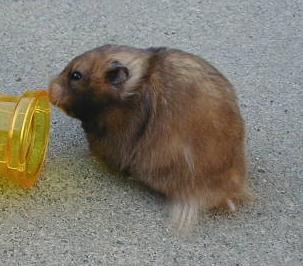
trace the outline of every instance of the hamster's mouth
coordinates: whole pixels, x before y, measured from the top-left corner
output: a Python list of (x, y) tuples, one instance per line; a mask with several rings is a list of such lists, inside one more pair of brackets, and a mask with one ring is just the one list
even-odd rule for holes
[(65, 107), (67, 106), (64, 104), (64, 100), (60, 98), (57, 98), (51, 97), (51, 93), (49, 96), (49, 99), (52, 105), (60, 109), (62, 112), (71, 117), (76, 118), (76, 116), (72, 109), (72, 108)]
[(67, 115), (72, 117), (76, 118), (74, 113), (71, 108), (69, 108), (65, 107), (63, 103), (62, 104), (62, 100), (58, 99), (50, 99), (50, 101), (54, 106), (58, 108)]
[(58, 108), (67, 115), (74, 118), (77, 118), (73, 110), (72, 109), (74, 108), (67, 107), (70, 105), (70, 101), (68, 101), (68, 97), (65, 95), (66, 96), (61, 95), (63, 94), (59, 95), (55, 92), (57, 91), (54, 91), (52, 87), (49, 90), (49, 99), (53, 106), (57, 107)]

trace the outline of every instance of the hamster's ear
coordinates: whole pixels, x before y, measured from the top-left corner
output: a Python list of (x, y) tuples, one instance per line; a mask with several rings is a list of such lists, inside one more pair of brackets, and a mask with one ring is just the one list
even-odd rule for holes
[(107, 71), (105, 75), (106, 80), (111, 84), (115, 86), (119, 85), (123, 83), (128, 80), (129, 76), (129, 71), (127, 67), (116, 61), (112, 63), (112, 65)]

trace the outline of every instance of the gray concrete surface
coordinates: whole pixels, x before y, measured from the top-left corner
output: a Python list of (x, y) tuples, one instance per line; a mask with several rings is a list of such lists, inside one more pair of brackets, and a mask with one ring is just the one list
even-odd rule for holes
[(132, 181), (126, 181), (119, 177), (110, 175), (96, 165), (89, 157), (86, 142), (78, 123), (54, 110), (52, 135), (46, 168), (38, 186), (30, 191), (23, 191), (0, 181), (0, 265), (303, 265), (303, 107), (303, 66), (303, 0), (221, 0), (217, 1), (175, 0), (152, 1), (148, 0), (58, 1), (0, 1), (0, 92), (19, 95), (24, 89), (46, 87), (49, 78), (60, 70), (74, 56), (88, 49), (110, 42), (139, 46), (164, 45), (176, 47), (199, 54), (214, 64), (232, 81), (238, 92), (243, 114), (247, 122), (251, 183), (258, 200), (232, 216), (203, 216), (199, 225), (192, 236), (184, 237), (175, 235), (166, 226), (167, 206), (163, 198)]

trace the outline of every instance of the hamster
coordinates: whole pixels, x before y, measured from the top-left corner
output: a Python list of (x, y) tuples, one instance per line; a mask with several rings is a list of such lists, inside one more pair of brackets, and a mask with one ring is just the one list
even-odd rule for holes
[(51, 103), (60, 108), (68, 115), (80, 120), (87, 137), (91, 152), (111, 168), (128, 174), (155, 190), (165, 195), (173, 204), (172, 215), (174, 223), (181, 229), (187, 227), (196, 221), (200, 211), (216, 208), (223, 208), (230, 211), (235, 211), (237, 206), (250, 199), (248, 185), (246, 156), (245, 147), (245, 125), (239, 110), (237, 97), (231, 83), (214, 67), (198, 56), (176, 49), (162, 47), (142, 49), (116, 45), (106, 45), (86, 52), (74, 58), (57, 77), (49, 83), (49, 95)]

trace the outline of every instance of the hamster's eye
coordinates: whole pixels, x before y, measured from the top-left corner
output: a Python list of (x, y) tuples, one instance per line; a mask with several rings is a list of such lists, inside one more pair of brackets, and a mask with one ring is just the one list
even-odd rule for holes
[(71, 80), (77, 81), (81, 79), (82, 78), (82, 74), (80, 72), (76, 71), (72, 73), (71, 76)]

